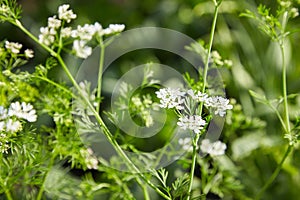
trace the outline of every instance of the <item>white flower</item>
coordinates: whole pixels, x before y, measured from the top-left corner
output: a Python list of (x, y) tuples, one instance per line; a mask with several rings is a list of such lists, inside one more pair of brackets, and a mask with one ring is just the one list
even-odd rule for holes
[(75, 52), (76, 56), (80, 57), (81, 58), (86, 58), (91, 55), (92, 51), (92, 48), (88, 46), (84, 46), (86, 45), (86, 42), (81, 40), (75, 40), (73, 43), (73, 49)]
[(205, 104), (208, 108), (209, 107), (213, 108), (215, 114), (217, 114), (222, 117), (226, 114), (226, 110), (234, 108), (233, 107), (233, 106), (229, 104), (229, 100), (220, 96), (216, 96), (212, 97), (208, 97), (205, 102)]
[(196, 92), (191, 89), (190, 88), (187, 92), (187, 94), (191, 96), (191, 98), (197, 101), (202, 102), (206, 101), (208, 97), (209, 96), (205, 93), (202, 93), (199, 91)]
[(21, 117), (22, 115), (22, 110), (21, 105), (18, 101), (16, 102), (11, 103), (10, 107), (8, 111), (8, 115), (10, 116), (14, 116)]
[(182, 146), (183, 150), (190, 152), (194, 149), (193, 148), (191, 142), (191, 138), (187, 137), (188, 138), (180, 138), (178, 141), (178, 143)]
[(194, 131), (194, 133), (198, 134), (204, 127), (206, 123), (206, 121), (201, 118), (202, 117), (197, 115), (189, 116), (184, 115), (183, 117), (180, 117), (178, 123), (177, 121), (177, 125), (181, 127), (181, 128), (185, 130), (188, 129)]
[(57, 29), (58, 28), (61, 26), (61, 20), (57, 19), (56, 20), (56, 16), (52, 16), (54, 17), (49, 17), (48, 20), (48, 27), (51, 28)]
[(19, 118), (24, 119), (30, 122), (35, 122), (37, 119), (36, 111), (31, 104), (23, 102), (20, 104), (19, 102), (15, 102), (11, 104), (9, 109), (8, 111), (8, 115), (11, 116), (15, 116)]
[(72, 37), (77, 38), (79, 37), (81, 40), (90, 41), (93, 37), (94, 33), (95, 35), (95, 30), (94, 25), (87, 24), (86, 23), (83, 27), (79, 25), (78, 27), (77, 25), (77, 30), (73, 30), (71, 34)]
[(109, 27), (103, 30), (105, 35), (108, 35), (122, 32), (125, 28), (125, 25), (123, 24), (110, 24)]
[(55, 29), (47, 27), (41, 27), (40, 30), (41, 34), (39, 36), (39, 41), (44, 44), (48, 46), (49, 46), (55, 41), (55, 37), (56, 33)]
[(7, 109), (6, 109), (2, 106), (0, 106), (0, 119), (4, 119), (7, 118)]
[(72, 32), (72, 31), (71, 27), (65, 27), (67, 28), (63, 28), (61, 31), (61, 35), (63, 38), (67, 38), (71, 36)]
[(181, 92), (179, 88), (175, 89), (169, 88), (164, 88), (157, 91), (155, 92), (157, 96), (160, 100), (160, 105), (158, 105), (162, 108), (175, 108), (179, 110), (182, 110), (184, 107), (182, 105), (184, 101), (183, 96), (184, 98), (185, 92)]
[(203, 153), (207, 153), (211, 156), (217, 156), (224, 155), (225, 153), (226, 147), (227, 149), (226, 144), (225, 144), (220, 141), (218, 141), (211, 143), (209, 139), (203, 139), (201, 143), (200, 148)]
[(5, 122), (4, 121), (0, 121), (0, 132), (3, 131), (4, 131), (5, 127)]
[(25, 53), (25, 57), (28, 58), (33, 58), (34, 56), (34, 51), (30, 49), (27, 49), (23, 52)]
[(88, 169), (98, 169), (98, 163), (99, 163), (97, 158), (94, 156), (93, 155), (93, 150), (90, 148), (86, 149), (81, 149), (80, 152), (83, 158), (85, 158), (85, 164), (86, 164)]
[(17, 43), (13, 42), (5, 41), (5, 48), (9, 50), (14, 54), (18, 54), (19, 53), (21, 48), (22, 48), (22, 44)]
[(27, 105), (25, 102), (22, 102), (22, 110), (23, 110), (22, 114), (22, 118), (30, 122), (35, 122), (37, 119), (36, 111), (31, 104), (28, 103)]
[(96, 34), (100, 37), (101, 37), (105, 34), (104, 31), (104, 30), (101, 24), (97, 22), (95, 22), (94, 27), (95, 34)]
[(64, 20), (66, 20), (67, 23), (70, 23), (73, 18), (74, 20), (77, 16), (78, 15), (74, 14), (72, 10), (68, 10), (70, 6), (71, 5), (65, 4), (60, 6), (59, 5), (58, 11), (58, 15), (59, 19)]
[(16, 132), (22, 129), (22, 126), (20, 122), (18, 121), (13, 121), (12, 119), (8, 119), (8, 121), (6, 123), (6, 131), (11, 132)]

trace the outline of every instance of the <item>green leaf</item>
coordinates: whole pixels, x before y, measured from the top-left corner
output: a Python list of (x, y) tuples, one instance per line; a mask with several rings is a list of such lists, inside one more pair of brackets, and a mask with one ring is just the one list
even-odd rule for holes
[(254, 90), (249, 90), (250, 95), (256, 99), (256, 101), (266, 104), (268, 104), (268, 102), (269, 102), (265, 96), (266, 95), (260, 94), (259, 93), (252, 91)]

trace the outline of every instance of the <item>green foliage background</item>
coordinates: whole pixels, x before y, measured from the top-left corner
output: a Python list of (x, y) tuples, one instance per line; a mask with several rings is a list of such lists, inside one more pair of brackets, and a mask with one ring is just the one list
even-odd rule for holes
[[(240, 13), (247, 9), (254, 11), (260, 2), (272, 8), (276, 8), (277, 2), (269, 0), (233, 0), (223, 2), (220, 9), (221, 13), (218, 20), (215, 40), (213, 48), (218, 50), (223, 57), (231, 59), (233, 63), (232, 69), (221, 69), (226, 88), (227, 96), (236, 99), (237, 104), (234, 110), (228, 114), (227, 121), (222, 138), (228, 147), (227, 155), (234, 161), (238, 168), (238, 177), (243, 184), (245, 193), (249, 196), (253, 196), (273, 172), (285, 149), (285, 143), (279, 121), (274, 112), (259, 103), (255, 102), (248, 92), (250, 89), (263, 94), (268, 98), (272, 99), (282, 96), (281, 79), (281, 61), (279, 47), (266, 36), (258, 30), (256, 23), (246, 18), (239, 17)], [(211, 1), (191, 0), (100, 0), (95, 1), (89, 0), (82, 1), (78, 0), (67, 1), (49, 0), (24, 0), (19, 2), (23, 8), (22, 20), (27, 28), (38, 36), (40, 26), (45, 26), (47, 18), (56, 12), (57, 7), (64, 3), (69, 3), (78, 17), (73, 26), (98, 21), (105, 27), (111, 23), (124, 23), (127, 30), (138, 27), (155, 26), (172, 29), (183, 33), (197, 40), (208, 41), (213, 8)], [(300, 194), (300, 150), (298, 146), (284, 165), (283, 169), (264, 197), (264, 199), (298, 199)], [(290, 36), (286, 46), (288, 69), (287, 73), (288, 79), (288, 93), (300, 93), (300, 55), (299, 51), (300, 37), (299, 32)], [(33, 66), (39, 63), (43, 63), (47, 54), (12, 26), (7, 24), (0, 24), (0, 40), (6, 39), (23, 43), (26, 47), (34, 49), (36, 58), (27, 64), (23, 69), (31, 71)], [(121, 74), (132, 66), (152, 60), (170, 65), (179, 68), (177, 61), (172, 62), (169, 55), (163, 52), (149, 51), (146, 56), (142, 54), (138, 54), (125, 62), (120, 63), (120, 67), (114, 67), (112, 73)], [(290, 99), (291, 120), (293, 120), (300, 113), (300, 96)], [(56, 68), (50, 72), (54, 79), (67, 82), (60, 69)], [(288, 29), (293, 30), (299, 30), (300, 20), (298, 16), (290, 22)], [(73, 73), (75, 73), (82, 60), (71, 58), (68, 66), (74, 65)]]

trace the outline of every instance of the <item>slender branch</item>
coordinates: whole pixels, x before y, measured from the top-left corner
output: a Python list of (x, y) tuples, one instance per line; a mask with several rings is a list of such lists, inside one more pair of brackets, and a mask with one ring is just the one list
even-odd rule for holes
[(278, 175), (281, 170), (281, 169), (283, 165), (283, 164), (291, 151), (293, 147), (292, 145), (289, 145), (282, 159), (271, 176), (261, 189), (258, 193), (255, 198), (255, 200), (257, 200), (261, 199), (261, 197), (267, 188), (271, 185)]
[[(285, 59), (284, 42), (285, 37), (281, 37), (278, 41), (280, 47), (282, 59), (282, 85), (283, 91), (284, 111), (284, 119), (285, 125), (283, 125), (283, 126), (285, 130), (285, 134), (292, 134), (291, 131), (289, 116), (288, 102), (287, 93), (287, 79), (286, 74), (287, 68)], [(287, 158), (293, 147), (290, 143), (281, 161), (277, 166), (275, 170), (272, 174), (271, 176), (258, 193), (255, 198), (256, 200), (260, 199), (263, 194), (268, 187), (273, 183), (282, 168), (283, 164)], [(283, 15), (281, 35), (284, 35), (285, 31), (285, 28), (288, 21), (288, 14), (286, 10)], [(283, 121), (281, 117), (279, 117), (280, 120)], [(278, 111), (276, 113), (278, 116)]]
[[(215, 2), (214, 16), (210, 34), (209, 47), (207, 51), (207, 55), (204, 68), (203, 77), (203, 82), (202, 93), (204, 93), (206, 89), (207, 81), (207, 76), (209, 65), (210, 56), (214, 39), (216, 25), (220, 3)], [(189, 184), (188, 195), (187, 200), (190, 200), (192, 194), (191, 194), (193, 182), (195, 167), (196, 162), (197, 154), (196, 150), (197, 146), (200, 136), (200, 134), (197, 134), (193, 140), (193, 147), (192, 164), (190, 174), (190, 180)], [(200, 116), (202, 115), (203, 107), (203, 102), (201, 102), (200, 105)]]
[(100, 57), (99, 64), (98, 79), (97, 94), (97, 98), (99, 101), (99, 102), (96, 108), (96, 109), (99, 114), (100, 109), (101, 101), (100, 102), (101, 96), (102, 79), (103, 67), (104, 61), (105, 45), (103, 43), (102, 39), (101, 37), (99, 44), (100, 42)]
[(57, 87), (67, 93), (73, 97), (75, 97), (75, 95), (70, 91), (66, 88), (59, 84), (45, 77), (37, 76), (33, 76), (36, 78), (40, 79), (49, 83)]
[(196, 134), (195, 138), (193, 140), (193, 149), (192, 160), (192, 164), (190, 172), (190, 179), (188, 191), (188, 195), (187, 200), (189, 200), (191, 198), (191, 194), (193, 183), (195, 167), (196, 163), (197, 153), (197, 144), (200, 137), (200, 134)]

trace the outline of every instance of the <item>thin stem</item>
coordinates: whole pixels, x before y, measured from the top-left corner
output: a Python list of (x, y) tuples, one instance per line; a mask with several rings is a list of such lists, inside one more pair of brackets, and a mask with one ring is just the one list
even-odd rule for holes
[[(210, 34), (209, 47), (207, 51), (207, 55), (204, 68), (203, 77), (203, 84), (202, 93), (204, 93), (206, 89), (207, 81), (207, 76), (209, 65), (210, 56), (215, 33), (216, 25), (220, 3), (219, 4), (215, 3), (214, 16)], [(189, 200), (190, 199), (192, 194), (191, 194), (194, 176), (195, 167), (196, 163), (197, 154), (196, 150), (197, 146), (200, 136), (200, 134), (197, 134), (193, 140), (193, 147), (192, 164), (190, 174), (190, 180), (189, 184), (188, 195), (187, 200)], [(202, 114), (203, 106), (203, 102), (201, 102), (200, 105), (200, 117)]]
[(76, 96), (70, 91), (66, 88), (55, 82), (45, 77), (37, 76), (34, 77), (37, 78), (47, 82), (57, 87), (70, 95), (74, 97)]
[(14, 22), (13, 24), (19, 28), (33, 40), (37, 43), (47, 51), (53, 56), (56, 57), (57, 53), (47, 46), (39, 41), (38, 39), (25, 28), (20, 21), (16, 20), (15, 24)]
[(288, 156), (291, 151), (293, 147), (292, 145), (289, 145), (282, 159), (271, 176), (261, 189), (258, 193), (255, 198), (255, 200), (257, 200), (261, 199), (261, 197), (267, 188), (271, 185), (278, 175), (282, 167), (284, 162)]
[[(282, 85), (283, 91), (284, 111), (284, 119), (285, 125), (283, 125), (283, 126), (285, 130), (285, 134), (292, 134), (291, 132), (289, 116), (288, 102), (287, 93), (287, 79), (286, 74), (287, 68), (285, 59), (284, 42), (284, 37), (278, 41), (280, 47), (282, 59)], [(271, 185), (278, 175), (281, 169), (283, 164), (287, 158), (289, 154), (293, 148), (293, 145), (289, 145), (281, 161), (271, 176), (261, 189), (256, 196), (256, 200), (260, 199), (263, 194), (267, 188)], [(288, 21), (288, 13), (284, 11), (282, 25), (282, 30), (281, 34), (284, 35), (286, 25)], [(282, 121), (283, 121), (281, 117), (278, 118)], [(276, 113), (278, 116), (278, 111)]]
[[(216, 23), (217, 22), (218, 12), (220, 4), (215, 4), (214, 15), (213, 22), (211, 28), (209, 44), (209, 46), (207, 50), (207, 57), (206, 57), (204, 69), (203, 74), (203, 82), (202, 93), (205, 93), (207, 82), (207, 77), (209, 65), (209, 63), (212, 47), (215, 33)], [(203, 106), (203, 102), (201, 102), (200, 105), (200, 115), (202, 112)]]
[(147, 188), (147, 186), (143, 184), (140, 180), (141, 179), (137, 179), (138, 184), (139, 184), (143, 191), (144, 199), (145, 200), (150, 200), (150, 198)]
[(290, 125), (288, 104), (287, 91), (287, 85), (286, 68), (285, 55), (283, 41), (280, 44), (280, 48), (282, 56), (282, 67), (283, 65), (282, 74), (282, 80), (283, 92), (284, 110), (284, 117), (288, 133), (290, 133), (291, 130)]
[(197, 153), (197, 144), (200, 137), (199, 133), (198, 135), (197, 133), (195, 137), (193, 140), (193, 149), (192, 160), (192, 164), (190, 172), (190, 179), (188, 191), (188, 195), (187, 200), (190, 200), (191, 196), (191, 194), (193, 183), (195, 167), (196, 163)]
[(96, 108), (96, 109), (99, 114), (100, 109), (101, 101), (100, 102), (101, 98), (102, 76), (104, 60), (105, 46), (103, 43), (102, 39), (101, 37), (99, 44), (100, 42), (100, 57), (99, 64), (98, 79), (97, 94), (97, 98), (99, 101), (99, 102)]
[(7, 200), (13, 200), (12, 196), (9, 190), (5, 190), (5, 193)]

